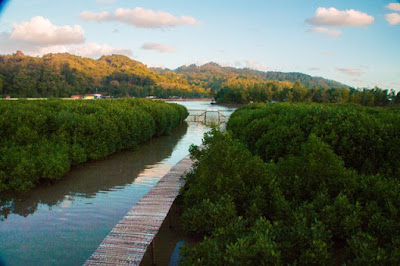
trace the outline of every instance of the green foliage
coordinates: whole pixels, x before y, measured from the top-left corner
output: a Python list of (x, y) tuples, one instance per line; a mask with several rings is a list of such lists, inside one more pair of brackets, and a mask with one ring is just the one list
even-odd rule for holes
[(369, 108), (353, 105), (327, 105), (305, 104), (253, 104), (236, 111), (231, 117), (228, 123), (228, 127), (238, 139), (245, 143), (252, 152), (262, 157), (264, 161), (272, 160), (277, 163), (281, 158), (285, 158), (291, 154), (298, 155), (301, 150), (301, 145), (306, 142), (312, 133), (331, 147), (336, 154), (342, 158), (347, 168), (352, 168), (364, 174), (375, 174), (380, 173), (390, 176), (400, 177), (400, 156), (400, 114), (396, 108)]
[[(193, 172), (186, 177), (186, 187), (182, 190), (184, 201), (183, 221), (187, 232), (197, 234), (205, 238), (193, 248), (184, 247), (182, 265), (328, 265), (399, 264), (400, 245), (400, 207), (399, 150), (397, 145), (400, 137), (398, 109), (375, 109), (349, 105), (331, 105), (327, 106), (278, 104), (270, 105), (254, 104), (237, 110), (231, 117), (226, 135), (214, 130), (204, 137), (204, 149), (192, 148), (191, 153), (196, 162)], [(221, 215), (222, 208), (226, 208), (226, 216)]]
[(368, 106), (387, 106), (391, 104), (398, 104), (397, 97), (400, 97), (400, 92), (395, 96), (394, 91), (383, 90), (377, 87), (370, 89), (351, 89), (347, 87), (339, 87), (327, 89), (326, 86), (322, 87), (316, 87), (304, 86), (298, 80), (294, 83), (281, 81), (251, 80), (247, 78), (239, 77), (233, 80), (223, 83), (221, 88), (215, 95), (216, 100), (220, 103), (233, 103), (240, 104), (252, 102), (304, 102), (327, 103), (353, 103)]
[(227, 226), (236, 215), (236, 210), (235, 205), (230, 198), (222, 198), (213, 204), (209, 199), (205, 199), (191, 208), (188, 208), (184, 215), (184, 227), (186, 231), (195, 234), (204, 235), (212, 231), (216, 228), (224, 227)]
[(347, 88), (347, 86), (338, 82), (317, 77), (313, 77), (302, 73), (294, 73), (296, 72), (287, 73), (271, 71), (265, 72), (247, 68), (241, 69), (230, 67), (222, 67), (215, 63), (208, 63), (201, 66), (192, 65), (179, 67), (175, 72), (183, 76), (186, 76), (190, 84), (196, 84), (206, 88), (210, 88), (215, 91), (221, 88), (225, 82), (231, 83), (231, 81), (241, 79), (242, 81), (247, 80), (258, 81), (259, 84), (262, 81), (286, 81), (289, 83), (299, 82), (310, 88), (318, 87), (337, 88)]
[[(210, 148), (203, 151), (200, 151), (194, 148), (191, 153), (193, 155), (197, 154), (196, 159), (201, 159), (200, 163), (195, 165), (199, 169), (196, 173), (186, 176), (188, 189), (185, 193), (185, 206), (195, 209), (198, 203), (202, 209), (203, 199), (207, 199), (211, 202), (215, 203), (224, 198), (232, 199), (238, 215), (243, 215), (251, 207), (256, 208), (260, 207), (252, 200), (255, 196), (262, 198), (270, 205), (269, 199), (276, 192), (270, 187), (274, 180), (274, 176), (270, 175), (266, 166), (259, 157), (252, 157), (250, 152), (240, 143), (234, 140), (229, 135), (223, 135), (219, 132), (214, 130), (212, 134), (207, 136), (204, 145), (210, 145)], [(220, 160), (220, 158), (230, 158), (225, 160)], [(271, 208), (271, 206), (262, 206), (265, 208)], [(229, 144), (229, 149), (224, 148)], [(208, 215), (204, 211), (203, 215)]]
[(141, 99), (124, 99), (126, 100), (76, 101), (50, 100), (46, 101), (0, 101), (0, 191), (9, 190), (23, 191), (31, 188), (43, 181), (60, 179), (72, 166), (90, 160), (102, 158), (119, 150), (132, 148), (154, 136), (169, 134), (171, 130), (183, 122), (188, 114), (186, 108), (180, 105)]
[(14, 97), (70, 97), (75, 94), (84, 94), (97, 92), (114, 97), (143, 97), (151, 95), (161, 98), (179, 97), (186, 98), (196, 98), (215, 97), (219, 103), (242, 103), (271, 101), (286, 102), (348, 103), (355, 103), (368, 106), (383, 106), (400, 103), (400, 91), (396, 95), (394, 90), (388, 91), (377, 87), (370, 89), (354, 89), (341, 83), (300, 73), (265, 72), (248, 69), (240, 69), (229, 67), (222, 67), (214, 63), (206, 64), (202, 66), (183, 66), (173, 71), (167, 69), (149, 68), (144, 64), (121, 55), (103, 56), (97, 60), (71, 55), (67, 53), (46, 55), (41, 58), (25, 56), (21, 52), (11, 55), (0, 55), (0, 98), (8, 94)]
[(167, 75), (160, 75), (141, 63), (124, 56), (118, 55), (104, 56), (97, 60), (75, 56), (66, 53), (60, 54), (48, 54), (41, 58), (25, 56), (20, 52), (12, 55), (0, 55), (0, 95), (4, 96), (9, 94), (13, 97), (70, 97), (75, 94), (84, 94), (98, 92), (115, 97), (124, 97), (128, 96), (141, 97), (152, 95), (162, 98), (168, 98), (172, 96), (201, 98), (208, 95), (208, 91), (200, 87), (189, 85), (186, 80)]

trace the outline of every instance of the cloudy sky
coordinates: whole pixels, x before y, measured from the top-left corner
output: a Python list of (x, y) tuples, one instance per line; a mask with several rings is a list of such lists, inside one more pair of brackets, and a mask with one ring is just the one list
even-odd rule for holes
[(104, 54), (123, 54), (148, 65), (173, 68), (194, 63), (201, 64), (212, 61), (225, 66), (246, 67), (262, 70), (303, 72), (308, 74), (333, 79), (357, 87), (371, 87), (376, 85), (388, 89), (393, 88), (400, 91), (400, 2), (395, 0), (213, 0), (74, 0), (67, 1), (56, 0), (9, 0), (0, 13), (0, 53), (6, 54), (13, 53), (18, 49), (29, 55), (41, 55), (52, 52), (67, 52), (87, 57), (97, 58)]

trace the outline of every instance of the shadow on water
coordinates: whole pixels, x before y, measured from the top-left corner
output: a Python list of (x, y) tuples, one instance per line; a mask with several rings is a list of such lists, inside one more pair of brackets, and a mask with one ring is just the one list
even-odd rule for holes
[(26, 217), (34, 213), (38, 208), (38, 204), (45, 204), (50, 207), (58, 205), (67, 197), (76, 196), (88, 198), (94, 198), (99, 192), (110, 191), (120, 189), (135, 181), (136, 178), (147, 166), (155, 164), (170, 156), (178, 142), (185, 136), (189, 126), (185, 123), (177, 129), (169, 136), (155, 138), (139, 146), (133, 151), (124, 151), (113, 154), (101, 161), (89, 162), (71, 169), (59, 182), (38, 187), (22, 195), (16, 195), (9, 197), (0, 199), (0, 220), (6, 220), (10, 214), (16, 214)]

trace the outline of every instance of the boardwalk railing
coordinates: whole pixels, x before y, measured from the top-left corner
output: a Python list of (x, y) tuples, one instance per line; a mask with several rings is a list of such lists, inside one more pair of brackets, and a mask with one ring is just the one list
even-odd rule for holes
[(188, 155), (176, 165), (163, 177), (159, 181), (126, 215), (112, 230), (92, 255), (86, 262), (85, 265), (139, 265), (143, 258), (148, 248), (152, 255), (153, 265), (155, 260), (154, 247), (154, 239), (167, 215), (175, 199), (178, 195), (180, 189), (184, 184), (181, 176), (187, 173), (192, 167), (193, 162)]
[(228, 112), (229, 111), (213, 110), (187, 110), (189, 111), (189, 115), (186, 120), (188, 122), (198, 122), (203, 123), (206, 125), (213, 123), (219, 124), (228, 122), (228, 118), (229, 118), (227, 114), (224, 114), (224, 112)]

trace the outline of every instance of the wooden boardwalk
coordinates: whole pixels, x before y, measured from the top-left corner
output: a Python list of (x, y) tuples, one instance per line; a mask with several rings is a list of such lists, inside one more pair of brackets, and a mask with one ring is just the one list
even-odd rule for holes
[(180, 178), (191, 169), (193, 163), (188, 155), (177, 164), (163, 177), (158, 182), (126, 215), (112, 230), (84, 265), (139, 265), (149, 247), (153, 249), (153, 241), (168, 213), (184, 182)]

